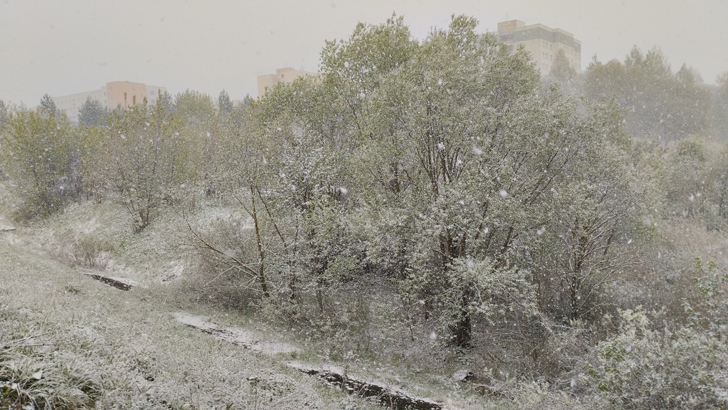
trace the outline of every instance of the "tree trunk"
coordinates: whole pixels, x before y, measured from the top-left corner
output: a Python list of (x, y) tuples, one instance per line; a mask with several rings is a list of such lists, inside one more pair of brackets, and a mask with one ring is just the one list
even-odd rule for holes
[[(467, 348), (471, 346), (472, 340), (472, 322), (469, 307), (472, 297), (472, 286), (467, 286), (460, 297), (460, 301), (457, 315), (454, 317), (455, 323), (449, 326), (451, 341), (452, 345), (462, 348)], [(440, 243), (444, 270), (451, 269), (452, 262), (457, 258), (465, 256), (465, 239), (464, 235), (459, 241), (453, 238), (452, 233), (448, 232), (440, 236)]]
[(467, 348), (471, 346), (472, 338), (472, 329), (471, 316), (469, 312), (461, 312), (461, 315), (456, 323), (456, 324), (450, 326), (452, 341), (452, 345), (463, 348)]
[(263, 248), (261, 234), (260, 236), (259, 222), (255, 205), (255, 201), (253, 188), (251, 186), (250, 190), (251, 194), (252, 206), (252, 215), (253, 219), (259, 258), (258, 265), (259, 265), (258, 280), (262, 291), (265, 298), (268, 298), (270, 295), (267, 286), (265, 275), (264, 264), (265, 252)]

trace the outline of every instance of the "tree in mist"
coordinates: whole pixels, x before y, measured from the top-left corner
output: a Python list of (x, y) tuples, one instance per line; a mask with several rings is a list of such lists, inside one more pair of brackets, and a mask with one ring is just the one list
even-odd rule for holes
[(625, 57), (624, 64), (615, 59), (604, 64), (595, 59), (588, 67), (585, 74), (585, 93), (591, 100), (608, 101), (614, 98), (625, 111), (627, 127), (634, 136), (675, 140), (706, 132), (710, 129), (709, 117), (711, 102), (710, 91), (697, 81), (694, 72), (684, 65), (674, 75), (665, 57), (657, 47), (644, 54), (636, 47)]
[(676, 216), (691, 217), (702, 215), (705, 210), (706, 201), (709, 196), (709, 186), (707, 177), (709, 172), (709, 157), (708, 148), (705, 139), (694, 137), (679, 142), (667, 161), (667, 171), (668, 183), (666, 195), (670, 206), (669, 212)]
[(222, 90), (218, 97), (218, 110), (226, 115), (230, 115), (233, 109), (233, 104), (228, 94), (225, 90)]
[(176, 95), (174, 101), (175, 113), (187, 123), (199, 127), (209, 123), (214, 118), (216, 110), (212, 98), (208, 95), (192, 90), (187, 90)]
[(5, 124), (9, 118), (9, 106), (5, 104), (4, 100), (0, 100), (0, 132), (4, 123)]
[(552, 68), (548, 76), (550, 78), (555, 82), (562, 85), (569, 84), (577, 74), (575, 69), (570, 64), (563, 49), (559, 49), (556, 54)]
[(162, 93), (160, 89), (159, 93), (159, 97), (158, 99), (162, 101), (162, 106), (171, 114), (177, 113), (176, 112), (176, 107), (174, 103), (174, 99), (166, 90)]
[(722, 225), (717, 228), (722, 229), (728, 228), (728, 198), (728, 146), (724, 146), (723, 150), (719, 152), (711, 171), (710, 180), (714, 186), (713, 202), (715, 206), (717, 216), (721, 219)]
[(249, 94), (246, 94), (242, 101), (242, 102), (239, 103), (238, 108), (245, 109), (247, 109), (251, 104), (253, 100), (250, 96)]
[(728, 141), (728, 72), (725, 72), (718, 76), (716, 80), (717, 86), (715, 102), (714, 116), (715, 128), (716, 132), (724, 141)]
[(79, 122), (87, 126), (97, 126), (105, 124), (104, 118), (106, 114), (106, 110), (102, 103), (90, 97), (89, 96), (79, 110)]
[(40, 102), (39, 108), (40, 112), (46, 115), (51, 116), (56, 116), (56, 111), (57, 111), (55, 103), (52, 98), (49, 94), (44, 94)]

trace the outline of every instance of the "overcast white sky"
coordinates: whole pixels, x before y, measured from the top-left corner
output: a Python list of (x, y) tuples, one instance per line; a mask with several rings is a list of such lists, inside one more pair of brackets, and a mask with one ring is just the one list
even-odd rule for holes
[(451, 14), (465, 14), (480, 20), (480, 31), (496, 31), (497, 22), (512, 19), (524, 20), (527, 24), (540, 23), (571, 32), (582, 42), (582, 67), (586, 67), (595, 53), (601, 61), (624, 57), (635, 44), (645, 51), (656, 45), (662, 49), (675, 71), (684, 63), (698, 69), (706, 83), (714, 84), (717, 74), (728, 70), (728, 0), (452, 0), (446, 1), (422, 0), (123, 0), (0, 0), (0, 99), (35, 106), (45, 92), (57, 96), (97, 89), (111, 81), (131, 81), (166, 87), (173, 94), (189, 88), (216, 96), (223, 88), (236, 100), (257, 93), (256, 76), (287, 66), (310, 71), (317, 71), (319, 54), (324, 41), (349, 37), (358, 21), (375, 24), (383, 23), (394, 12), (403, 16), (416, 38), (423, 39), (432, 27), (447, 27)]

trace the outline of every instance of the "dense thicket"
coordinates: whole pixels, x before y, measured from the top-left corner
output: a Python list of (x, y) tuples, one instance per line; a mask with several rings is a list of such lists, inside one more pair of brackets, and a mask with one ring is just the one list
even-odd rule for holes
[[(377, 26), (359, 24), (350, 38), (327, 43), (321, 54), (322, 77), (300, 79), (289, 85), (279, 85), (261, 99), (235, 107), (224, 90), (217, 99), (192, 91), (109, 113), (78, 128), (47, 110), (10, 112), (2, 133), (3, 169), (12, 179), (29, 215), (59, 211), (67, 201), (90, 198), (122, 201), (136, 233), (148, 227), (159, 213), (177, 209), (187, 220), (190, 240), (200, 252), (202, 272), (234, 283), (241, 295), (271, 317), (310, 330), (335, 345), (330, 349), (372, 354), (372, 340), (396, 339), (396, 346), (423, 342), (419, 335), (433, 335), (441, 348), (491, 370), (491, 382), (517, 376), (631, 408), (723, 405), (719, 382), (725, 379), (725, 343), (720, 333), (723, 308), (716, 302), (724, 287), (714, 268), (681, 264), (661, 255), (677, 245), (659, 236), (683, 222), (700, 232), (724, 232), (728, 218), (728, 148), (703, 137), (711, 127), (711, 113), (723, 109), (685, 66), (674, 75), (659, 52), (633, 50), (625, 62), (592, 63), (583, 78), (585, 97), (576, 92), (576, 74), (562, 67), (543, 83), (523, 50), (511, 55), (494, 35), (477, 33), (475, 19), (455, 16), (447, 29), (435, 29), (420, 43), (398, 17)], [(197, 220), (191, 216), (205, 200), (233, 209), (223, 218)], [(685, 382), (655, 367), (665, 361), (680, 377), (690, 379), (688, 363), (698, 359), (701, 378)], [(659, 136), (679, 142), (667, 146), (634, 138)], [(389, 324), (404, 331), (373, 329)], [(728, 96), (723, 78), (718, 97)], [(375, 317), (377, 308), (390, 317)], [(648, 284), (650, 291), (633, 289)]]

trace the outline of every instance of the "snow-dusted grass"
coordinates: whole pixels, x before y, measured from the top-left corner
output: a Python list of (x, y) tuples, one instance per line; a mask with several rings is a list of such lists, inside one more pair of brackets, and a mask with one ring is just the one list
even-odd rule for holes
[[(303, 349), (280, 354), (270, 362), (283, 369), (285, 361), (294, 360), (316, 368), (341, 367), (363, 380), (380, 382), (420, 397), (428, 397), (461, 408), (479, 409), (485, 406), (501, 406), (497, 400), (485, 399), (449, 377), (461, 364), (443, 362), (444, 355), (433, 355), (429, 332), (416, 335), (416, 340), (410, 340), (410, 331), (390, 322), (398, 312), (393, 312), (389, 293), (371, 298), (371, 323), (366, 335), (350, 334), (340, 337), (321, 337), (315, 334), (319, 329), (302, 327), (290, 328), (282, 322), (266, 323), (266, 317), (258, 314), (256, 305), (241, 295), (235, 304), (223, 307), (218, 302), (200, 303), (202, 297), (210, 302), (209, 296), (217, 291), (206, 292), (201, 289), (210, 279), (197, 269), (198, 260), (191, 250), (187, 224), (180, 214), (170, 211), (165, 213), (143, 232), (134, 235), (125, 210), (115, 203), (88, 203), (70, 205), (64, 212), (20, 227), (13, 235), (18, 246), (14, 253), (28, 247), (36, 255), (49, 255), (43, 261), (68, 275), (68, 281), (51, 274), (51, 278), (64, 284), (57, 296), (46, 296), (42, 300), (55, 304), (73, 297), (86, 305), (81, 315), (87, 319), (90, 311), (93, 326), (102, 326), (119, 335), (126, 334), (122, 326), (147, 329), (133, 332), (147, 340), (153, 327), (159, 338), (173, 344), (162, 351), (174, 350), (186, 358), (191, 340), (218, 346), (225, 343), (174, 322), (171, 312), (182, 311), (207, 317), (220, 327), (243, 329), (263, 342), (288, 343)], [(93, 238), (111, 248), (105, 266), (90, 267), (80, 266), (68, 256), (83, 238)], [(199, 206), (193, 215), (186, 215), (195, 226), (206, 226), (219, 219), (224, 219), (240, 211), (235, 207), (212, 203)], [(94, 270), (105, 276), (125, 278), (141, 284), (129, 292), (122, 292), (80, 275)], [(214, 362), (196, 364), (214, 368), (227, 365), (232, 362), (227, 352), (220, 354), (204, 354), (200, 359)], [(352, 339), (371, 344), (370, 355), (359, 357), (345, 354)], [(123, 382), (139, 385), (140, 392), (159, 384), (158, 377), (151, 385), (144, 374), (138, 374), (134, 380)], [(235, 381), (235, 390), (253, 387), (239, 381), (255, 375), (249, 369), (242, 379)], [(174, 365), (169, 372), (189, 383), (187, 376)], [(316, 379), (294, 373), (297, 380), (302, 377), (317, 386)], [(225, 279), (221, 279), (209, 287), (224, 286)], [(200, 385), (207, 378), (199, 375), (194, 380)], [(60, 315), (69, 305), (54, 308)], [(76, 313), (84, 306), (74, 305)], [(55, 315), (49, 322), (59, 322)], [(159, 322), (171, 327), (158, 327)], [(240, 347), (227, 347), (239, 352)], [(171, 398), (159, 399), (170, 403)]]
[[(73, 265), (77, 262), (74, 258), (85, 241), (94, 241), (102, 245), (108, 252), (105, 262), (97, 267), (108, 272), (112, 276), (125, 277), (140, 283), (153, 282), (172, 269), (175, 257), (184, 254), (176, 249), (183, 244), (178, 225), (163, 219), (151, 229), (138, 234), (133, 234), (129, 217), (124, 208), (117, 204), (108, 202), (100, 203), (87, 202), (80, 204), (72, 204), (61, 213), (55, 214), (44, 220), (36, 221), (23, 228), (22, 234), (27, 239), (26, 244)], [(173, 213), (169, 219), (174, 222)]]
[[(46, 369), (50, 378), (55, 369), (69, 367), (79, 370), (80, 375), (96, 382), (102, 389), (97, 398), (97, 408), (181, 409), (224, 408), (267, 408), (272, 409), (301, 408), (340, 409), (349, 406), (353, 408), (370, 408), (368, 404), (321, 385), (314, 379), (286, 367), (278, 360), (254, 353), (194, 330), (176, 321), (164, 301), (165, 297), (149, 289), (138, 288), (122, 292), (79, 274), (74, 269), (36, 252), (0, 240), (0, 303), (5, 311), (15, 313), (2, 315), (3, 340), (27, 338), (42, 341), (43, 346), (29, 347), (22, 353), (36, 361), (32, 371)], [(65, 380), (70, 397), (77, 393), (71, 381)]]
[[(387, 385), (415, 397), (425, 397), (459, 409), (505, 408), (589, 408), (589, 404), (600, 403), (595, 397), (565, 395), (543, 383), (501, 376), (510, 369), (492, 367), (502, 355), (519, 353), (494, 337), (490, 350), (480, 347), (458, 354), (440, 345), (436, 326), (419, 318), (411, 328), (402, 320), (407, 313), (399, 304), (396, 290), (374, 276), (358, 278), (330, 291), (327, 315), (316, 316), (312, 299), (307, 321), (288, 322), (240, 288), (233, 277), (211, 280), (210, 273), (200, 269), (185, 220), (170, 208), (142, 233), (133, 234), (127, 212), (115, 203), (87, 203), (70, 205), (65, 211), (0, 234), (0, 304), (24, 317), (4, 325), (20, 328), (19, 323), (31, 323), (34, 330), (20, 334), (24, 337), (42, 334), (62, 355), (39, 354), (51, 369), (68, 362), (101, 385), (104, 393), (98, 398), (99, 408), (226, 408), (294, 408), (366, 408), (369, 404), (344, 395), (287, 366), (290, 361), (312, 368), (344, 371), (353, 378)], [(646, 264), (642, 276), (623, 276), (608, 295), (615, 308), (642, 304), (658, 308), (690, 297), (694, 259), (715, 261), (721, 273), (728, 267), (728, 237), (722, 232), (707, 232), (698, 220), (677, 220), (665, 221), (659, 241), (655, 242), (653, 259), (640, 255)], [(199, 203), (194, 213), (186, 215), (191, 224), (199, 229), (229, 218), (243, 221), (245, 217), (234, 204)], [(181, 311), (201, 317), (219, 329), (233, 329), (233, 341), (208, 335), (178, 322), (172, 313)], [(85, 241), (96, 241), (109, 249), (105, 265), (87, 266), (70, 256)], [(92, 271), (107, 276), (126, 278), (141, 285), (123, 293), (80, 274)], [(566, 355), (553, 360), (579, 360), (585, 347), (565, 335), (554, 350)], [(457, 382), (450, 376), (465, 367), (480, 377), (472, 383)], [(255, 352), (265, 346), (292, 346), (277, 352)], [(485, 332), (481, 340), (498, 329), (476, 326), (475, 332)], [(491, 371), (500, 372), (500, 377), (487, 377)]]

